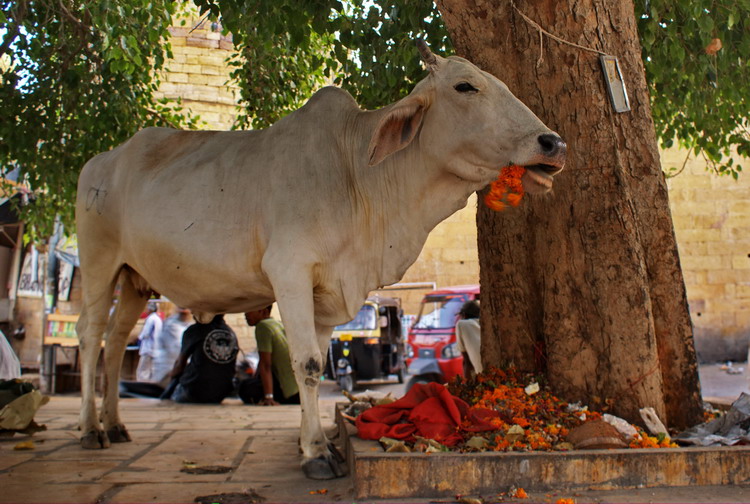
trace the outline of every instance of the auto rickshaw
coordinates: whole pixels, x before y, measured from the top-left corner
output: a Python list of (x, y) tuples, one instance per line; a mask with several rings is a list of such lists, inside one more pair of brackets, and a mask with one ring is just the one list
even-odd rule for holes
[(480, 285), (463, 285), (443, 288), (425, 294), (416, 321), (409, 330), (406, 352), (408, 372), (412, 376), (406, 388), (407, 392), (414, 384), (432, 382), (445, 383), (454, 377), (463, 375), (463, 358), (457, 347), (455, 329), (461, 307), (468, 300), (480, 300)]
[(404, 383), (406, 372), (404, 358), (405, 345), (402, 330), (401, 317), (403, 312), (399, 298), (373, 296), (368, 298), (353, 320), (334, 329), (329, 349), (328, 362), (326, 369), (326, 376), (337, 381), (341, 389), (350, 393), (359, 380), (386, 379), (394, 374), (400, 383)]

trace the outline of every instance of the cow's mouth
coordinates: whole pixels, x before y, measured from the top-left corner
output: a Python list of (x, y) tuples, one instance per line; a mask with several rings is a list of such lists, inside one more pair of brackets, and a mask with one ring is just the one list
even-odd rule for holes
[(536, 164), (525, 166), (526, 170), (522, 178), (523, 185), (526, 192), (534, 194), (549, 192), (552, 188), (553, 182), (553, 176), (561, 170), (561, 167), (547, 164)]

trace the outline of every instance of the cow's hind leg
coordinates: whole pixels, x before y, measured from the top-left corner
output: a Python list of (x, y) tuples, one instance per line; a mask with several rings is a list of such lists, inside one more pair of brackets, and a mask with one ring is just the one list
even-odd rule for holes
[(122, 271), (120, 277), (120, 297), (115, 311), (106, 330), (105, 365), (105, 385), (102, 406), (101, 418), (106, 434), (111, 442), (126, 442), (131, 440), (130, 436), (120, 420), (119, 413), (119, 380), (123, 357), (128, 337), (143, 310), (151, 294), (151, 290), (139, 290), (136, 285), (146, 284), (137, 273), (125, 266)]
[(302, 468), (307, 477), (313, 479), (331, 479), (343, 476), (345, 473), (339, 459), (331, 450), (320, 421), (318, 397), (320, 378), (324, 369), (325, 360), (318, 343), (318, 332), (331, 334), (324, 328), (315, 328), (312, 283), (303, 281), (306, 275), (289, 275), (286, 270), (282, 277), (286, 279), (294, 279), (293, 285), (277, 282), (273, 286), (288, 338), (292, 364), (299, 389), (302, 417), (300, 443), (303, 455)]
[(82, 402), (79, 426), (82, 432), (81, 443), (82, 447), (88, 449), (109, 448), (109, 440), (102, 430), (96, 414), (95, 391), (96, 368), (101, 346), (103, 332), (107, 324), (115, 285), (115, 274), (108, 278), (98, 276), (86, 275), (86, 270), (82, 269), (84, 290), (82, 310), (76, 328), (79, 339), (79, 345), (81, 365), (81, 380)]

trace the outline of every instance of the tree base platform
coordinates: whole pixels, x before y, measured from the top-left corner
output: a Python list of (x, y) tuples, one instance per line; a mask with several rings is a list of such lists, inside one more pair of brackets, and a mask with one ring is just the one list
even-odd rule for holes
[(740, 485), (750, 483), (750, 446), (641, 449), (581, 450), (562, 452), (401, 453), (385, 453), (378, 442), (357, 438), (357, 429), (340, 415), (344, 404), (337, 404), (336, 421), (344, 443), (349, 471), (353, 481), (355, 498), (418, 498), (463, 495), (494, 495), (518, 486), (529, 492), (544, 492), (623, 489), (651, 487), (673, 487), (719, 485)]

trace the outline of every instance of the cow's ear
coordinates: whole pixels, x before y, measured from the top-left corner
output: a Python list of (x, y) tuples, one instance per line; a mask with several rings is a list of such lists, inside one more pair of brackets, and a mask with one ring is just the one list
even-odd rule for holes
[(369, 145), (369, 166), (376, 165), (388, 156), (404, 148), (413, 140), (421, 125), (425, 109), (425, 104), (421, 99), (408, 97), (395, 105), (380, 122), (374, 132)]

